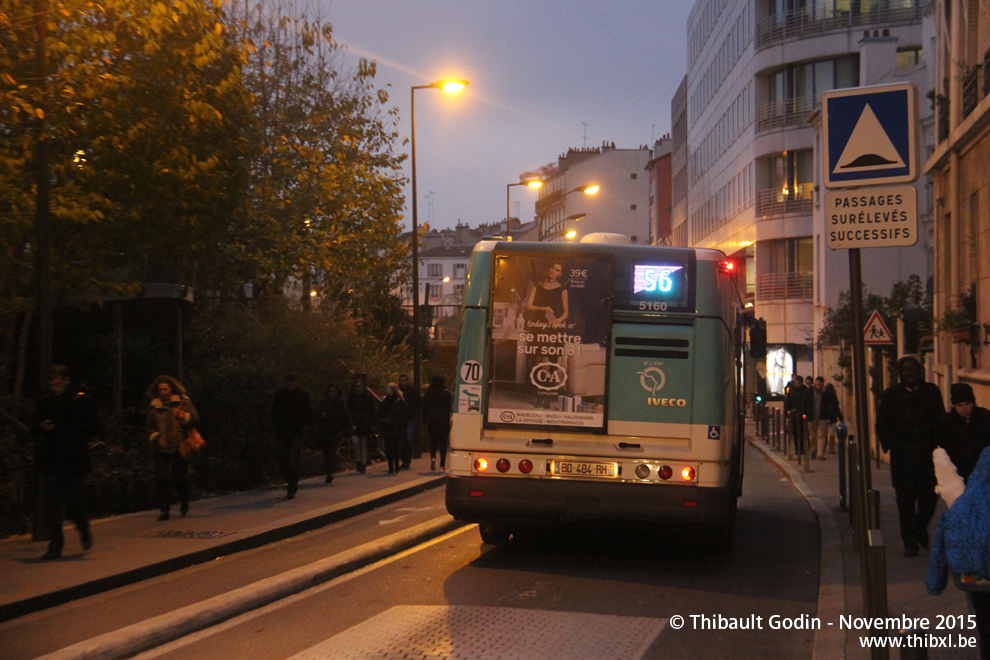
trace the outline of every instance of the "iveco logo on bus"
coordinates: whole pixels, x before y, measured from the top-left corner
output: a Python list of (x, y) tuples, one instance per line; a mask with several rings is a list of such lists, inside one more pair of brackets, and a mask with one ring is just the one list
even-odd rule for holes
[(533, 385), (542, 390), (555, 390), (561, 388), (565, 383), (567, 379), (567, 372), (562, 366), (554, 363), (544, 362), (534, 366), (530, 373), (530, 379)]
[(660, 368), (650, 366), (636, 373), (640, 376), (640, 383), (644, 390), (648, 391), (652, 395), (646, 399), (649, 406), (672, 407), (686, 407), (687, 403), (685, 399), (673, 398), (662, 398), (656, 396), (657, 392), (664, 387), (666, 380), (665, 374)]

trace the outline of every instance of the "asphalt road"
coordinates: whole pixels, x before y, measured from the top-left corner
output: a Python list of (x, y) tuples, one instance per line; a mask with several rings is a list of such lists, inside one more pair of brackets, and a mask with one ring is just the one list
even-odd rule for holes
[[(724, 555), (708, 550), (698, 537), (676, 529), (638, 529), (622, 533), (559, 528), (503, 546), (482, 545), (475, 526), (464, 528), (356, 572), (144, 654), (140, 657), (193, 658), (355, 658), (376, 657), (549, 658), (766, 658), (770, 648), (776, 658), (810, 658), (814, 631), (806, 628), (773, 630), (774, 622), (799, 626), (813, 623), (818, 588), (818, 533), (813, 515), (800, 495), (755, 450), (747, 450), (747, 472), (732, 551)], [(430, 516), (442, 502), (437, 492), (418, 496), (413, 507)], [(383, 527), (391, 512), (377, 511), (361, 517), (364, 528)], [(200, 567), (189, 582), (175, 582), (173, 589), (208, 579), (210, 567)], [(278, 552), (295, 562), (307, 560), (305, 551), (292, 549)], [(756, 627), (752, 630), (721, 630), (720, 624)]]

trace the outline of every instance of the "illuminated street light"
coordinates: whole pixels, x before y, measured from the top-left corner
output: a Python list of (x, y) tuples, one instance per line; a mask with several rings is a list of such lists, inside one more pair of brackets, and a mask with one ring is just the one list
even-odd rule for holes
[(411, 175), (412, 197), (412, 291), (413, 295), (412, 308), (412, 327), (414, 371), (414, 386), (417, 392), (420, 390), (420, 359), (419, 326), (418, 233), (417, 194), (415, 131), (415, 90), (420, 89), (440, 89), (452, 93), (462, 90), (470, 82), (466, 80), (449, 79), (436, 81), (428, 85), (416, 86), (411, 86)]
[(536, 178), (529, 178), (517, 183), (511, 183), (506, 185), (506, 240), (511, 241), (510, 187), (524, 185), (534, 189), (539, 189), (543, 184), (543, 180)]
[[(600, 189), (600, 185), (596, 183), (592, 183), (576, 187), (564, 193), (549, 203), (550, 207), (562, 201), (569, 195), (578, 192), (590, 195), (596, 194)], [(539, 228), (540, 234), (538, 240), (544, 240), (548, 238), (553, 238), (561, 236), (563, 231), (563, 227), (556, 229), (552, 234), (548, 233), (543, 233), (545, 228), (542, 223)], [(565, 221), (570, 219), (579, 220), (587, 214), (575, 214), (581, 217), (572, 216), (568, 216)]]

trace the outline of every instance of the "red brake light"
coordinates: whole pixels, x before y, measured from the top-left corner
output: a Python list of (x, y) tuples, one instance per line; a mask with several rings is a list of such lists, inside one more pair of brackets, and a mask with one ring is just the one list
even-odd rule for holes
[(496, 462), (496, 469), (501, 473), (507, 472), (510, 467), (510, 463), (508, 459), (502, 458)]
[(528, 459), (524, 459), (519, 462), (519, 469), (521, 473), (527, 474), (531, 472), (533, 468), (532, 462)]
[(694, 480), (695, 476), (695, 471), (693, 467), (684, 467), (681, 471), (681, 475), (682, 479), (686, 481), (690, 481)]
[(671, 466), (664, 465), (659, 468), (658, 473), (662, 480), (666, 480), (670, 479), (673, 473)]
[(488, 468), (488, 459), (481, 457), (475, 459), (474, 463), (474, 467), (475, 471), (480, 472), (485, 472)]

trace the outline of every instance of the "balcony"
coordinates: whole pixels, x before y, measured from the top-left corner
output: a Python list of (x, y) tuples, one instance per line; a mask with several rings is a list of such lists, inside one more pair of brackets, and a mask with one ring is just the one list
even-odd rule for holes
[(875, 24), (882, 24), (886, 28), (897, 22), (908, 23), (921, 20), (922, 14), (929, 4), (929, 0), (915, 0), (910, 7), (887, 8), (875, 7), (857, 13), (839, 10), (826, 6), (812, 5), (799, 9), (766, 17), (759, 21), (756, 28), (755, 45), (757, 51), (770, 47), (787, 40), (795, 40)]
[(776, 101), (760, 107), (757, 111), (756, 126), (757, 132), (780, 129), (791, 126), (802, 126), (807, 127), (806, 118), (809, 113), (819, 107), (817, 99), (813, 97), (798, 97)]
[(765, 302), (772, 300), (797, 299), (804, 300), (811, 300), (813, 293), (813, 272), (780, 272), (757, 275), (757, 285), (756, 296), (758, 301)]
[(764, 216), (791, 213), (803, 213), (808, 214), (812, 212), (814, 185), (811, 183), (799, 184), (795, 189), (781, 188), (757, 191), (757, 216)]

